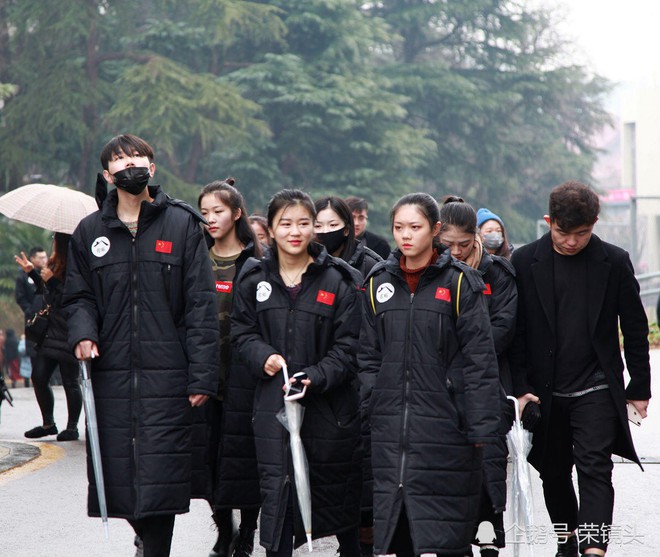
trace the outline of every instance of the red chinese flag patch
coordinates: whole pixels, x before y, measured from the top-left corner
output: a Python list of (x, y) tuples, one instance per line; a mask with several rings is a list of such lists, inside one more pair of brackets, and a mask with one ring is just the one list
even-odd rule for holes
[(492, 292), (490, 283), (485, 283), (485, 289), (483, 290), (483, 294), (486, 295), (492, 295)]
[(216, 281), (216, 292), (229, 293), (233, 292), (232, 291), (232, 282), (230, 281)]
[(171, 254), (172, 252), (172, 242), (170, 241), (158, 240), (156, 242), (155, 251), (161, 253)]
[(327, 291), (319, 290), (317, 296), (316, 301), (328, 305), (333, 305), (335, 298), (335, 294)]
[(451, 295), (449, 289), (445, 288), (437, 288), (435, 295), (435, 299), (441, 300), (447, 302), (451, 302)]

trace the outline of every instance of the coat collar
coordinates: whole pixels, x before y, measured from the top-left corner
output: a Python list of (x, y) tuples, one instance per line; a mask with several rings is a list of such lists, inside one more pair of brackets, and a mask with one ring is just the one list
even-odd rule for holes
[[(326, 249), (322, 244), (315, 242), (311, 242), (308, 247), (308, 253), (312, 256), (313, 260), (308, 267), (304, 274), (315, 275), (323, 268), (331, 264), (331, 258)], [(276, 281), (284, 285), (279, 274), (279, 266), (278, 253), (276, 247), (269, 247), (265, 252), (263, 258), (263, 263), (270, 274), (274, 277)]]
[[(167, 196), (157, 184), (153, 186), (148, 186), (150, 197), (154, 200), (150, 203), (143, 201), (141, 205), (139, 219), (139, 225), (146, 225), (165, 209), (167, 205)], [(116, 227), (123, 226), (117, 215), (118, 195), (115, 188), (107, 194), (101, 209), (102, 219), (111, 227)]]
[[(398, 277), (405, 282), (404, 276), (400, 266), (400, 261), (402, 254), (400, 250), (396, 247), (390, 254), (385, 263), (386, 270), (392, 274)], [(436, 249), (439, 256), (435, 263), (429, 267), (428, 271), (434, 272), (434, 273), (451, 265), (453, 259), (448, 248), (440, 244)]]
[[(600, 314), (607, 286), (611, 265), (601, 239), (597, 235), (592, 235), (589, 244), (584, 248), (587, 259), (587, 294), (588, 322), (591, 335), (593, 336)], [(539, 239), (533, 257), (534, 261), (531, 265), (531, 270), (538, 296), (546, 318), (552, 332), (556, 334), (555, 296), (554, 289), (554, 259), (552, 243), (550, 233), (547, 233)]]

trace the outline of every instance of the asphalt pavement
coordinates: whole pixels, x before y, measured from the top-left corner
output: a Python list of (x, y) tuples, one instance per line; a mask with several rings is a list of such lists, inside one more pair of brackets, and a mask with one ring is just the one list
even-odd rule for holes
[[(84, 440), (57, 443), (52, 435), (42, 442), (31, 442), (23, 437), (23, 432), (40, 424), (40, 415), (32, 388), (19, 387), (11, 390), (15, 400), (13, 409), (4, 402), (0, 408), (0, 557), (131, 557), (134, 553), (132, 528), (123, 520), (110, 519), (109, 539), (105, 539), (101, 520), (86, 516), (86, 499), (87, 487)], [(660, 536), (658, 532), (660, 500), (660, 403), (652, 399), (649, 416), (640, 427), (632, 426), (637, 450), (644, 462), (644, 473), (635, 465), (615, 458), (614, 481), (616, 496), (612, 541), (607, 555), (614, 557), (660, 557)], [(531, 468), (534, 505), (534, 523), (529, 532), (533, 553), (521, 537), (519, 529), (508, 513), (505, 517), (508, 545), (501, 553), (502, 557), (528, 556), (552, 557), (556, 550), (556, 541), (545, 509), (538, 474)], [(205, 557), (215, 542), (215, 531), (207, 502), (193, 500), (189, 512), (176, 518), (171, 556), (176, 557)], [(337, 545), (335, 538), (314, 541), (314, 556), (319, 557), (335, 557)], [(55, 387), (56, 406), (55, 415), (57, 424), (66, 425), (66, 407), (62, 387)], [(651, 353), (652, 368), (658, 371), (653, 378), (654, 392), (660, 393), (660, 350)], [(265, 557), (265, 551), (256, 544), (254, 557)], [(302, 548), (294, 553), (301, 557), (308, 552)], [(85, 432), (81, 417), (80, 431)]]

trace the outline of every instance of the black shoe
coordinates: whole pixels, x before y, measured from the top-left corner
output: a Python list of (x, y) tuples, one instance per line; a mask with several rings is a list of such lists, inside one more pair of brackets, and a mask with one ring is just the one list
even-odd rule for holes
[(27, 438), (33, 439), (40, 438), (51, 435), (56, 435), (58, 432), (56, 425), (53, 425), (45, 429), (43, 426), (38, 426), (30, 430), (25, 432), (24, 435)]
[(255, 530), (245, 531), (247, 530), (239, 530), (239, 534), (233, 551), (232, 557), (251, 557), (254, 549), (254, 540)]
[(218, 529), (218, 538), (212, 550), (208, 557), (230, 557), (233, 546), (238, 536), (238, 532), (234, 530), (233, 517), (231, 510), (228, 514), (224, 510), (219, 513), (213, 512), (213, 519)]
[(565, 539), (565, 541), (560, 541), (557, 546), (558, 550), (555, 557), (578, 557), (578, 546), (577, 537), (574, 535)]
[(67, 428), (61, 432), (57, 435), (57, 441), (73, 441), (79, 439), (79, 433), (77, 429), (71, 429)]

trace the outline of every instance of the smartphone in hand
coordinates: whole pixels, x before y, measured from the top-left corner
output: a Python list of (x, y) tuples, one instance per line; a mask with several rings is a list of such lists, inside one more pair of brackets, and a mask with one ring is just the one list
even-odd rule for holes
[(304, 397), (306, 393), (307, 386), (301, 382), (309, 378), (305, 372), (298, 372), (292, 376), (296, 379), (296, 383), (290, 384), (288, 389), (287, 394), (284, 398), (286, 400), (297, 400)]
[(641, 426), (642, 421), (642, 417), (636, 409), (633, 404), (627, 402), (627, 410), (628, 420), (637, 426)]

